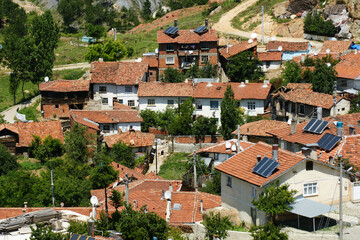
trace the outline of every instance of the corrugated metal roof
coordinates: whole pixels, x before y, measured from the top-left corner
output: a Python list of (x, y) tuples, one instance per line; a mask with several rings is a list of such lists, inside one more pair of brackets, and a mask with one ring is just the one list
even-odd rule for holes
[(294, 203), (289, 206), (293, 209), (289, 212), (299, 215), (311, 218), (330, 212), (335, 210), (338, 208), (324, 204), (311, 200), (303, 198), (298, 198), (300, 199), (296, 199)]

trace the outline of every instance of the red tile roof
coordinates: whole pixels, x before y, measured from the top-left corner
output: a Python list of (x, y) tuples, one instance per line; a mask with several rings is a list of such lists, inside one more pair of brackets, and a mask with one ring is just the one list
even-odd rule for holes
[(335, 66), (335, 69), (337, 73), (337, 77), (339, 78), (354, 79), (359, 77), (360, 75), (360, 54), (350, 53), (341, 57), (341, 61)]
[(143, 120), (138, 114), (138, 112), (134, 110), (119, 110), (97, 111), (75, 110), (71, 110), (69, 114), (73, 116), (75, 115), (84, 118), (97, 123), (123, 123), (138, 122), (142, 122)]
[(141, 173), (143, 171), (138, 171), (138, 168), (132, 169), (115, 162), (112, 162), (111, 166), (112, 165), (116, 171), (120, 172), (119, 173), (118, 177), (120, 177), (123, 181), (125, 178), (125, 173), (127, 173), (129, 178), (130, 178), (133, 180), (137, 180), (154, 179), (162, 179), (162, 178), (156, 175), (155, 177), (152, 175), (145, 175)]
[(132, 147), (139, 147), (152, 146), (154, 142), (155, 136), (154, 134), (137, 131), (126, 131), (128, 132), (123, 132), (118, 134), (105, 136), (104, 139), (108, 147), (112, 148), (114, 144), (118, 143), (120, 141)]
[(330, 55), (333, 59), (339, 59), (340, 54), (336, 53), (332, 53), (328, 54), (324, 53), (318, 53), (317, 55), (311, 54), (303, 54), (300, 56), (296, 56), (292, 58), (292, 61), (300, 63), (302, 59), (302, 57), (306, 58), (307, 57), (311, 59), (317, 60), (315, 59), (321, 59)]
[[(288, 126), (287, 122), (277, 121), (273, 120), (269, 120), (263, 119), (263, 120), (247, 123), (246, 123), (240, 127), (240, 134), (243, 135), (259, 136), (264, 137), (269, 137), (273, 136), (269, 134), (266, 132), (273, 130), (279, 129), (281, 128), (288, 127)], [(237, 135), (237, 130), (236, 130), (231, 134)]]
[(71, 120), (80, 124), (96, 130), (99, 131), (100, 131), (99, 127), (99, 123), (98, 125), (97, 123), (90, 120), (84, 117), (80, 116), (75, 113), (71, 113), (70, 116)]
[(239, 43), (231, 46), (220, 49), (219, 52), (223, 57), (227, 59), (241, 52), (248, 50), (257, 46), (257, 42), (256, 40), (249, 43), (248, 41), (242, 42)]
[(133, 110), (132, 107), (124, 104), (121, 104), (117, 102), (113, 102), (113, 110)]
[(154, 56), (143, 56), (142, 58), (142, 62), (148, 63), (149, 65), (149, 67), (153, 68), (157, 68), (158, 66), (158, 59), (157, 55), (152, 55)]
[(93, 62), (90, 69), (91, 75), (91, 83), (104, 83), (120, 85), (138, 85), (142, 80), (144, 76), (148, 70), (148, 63), (142, 62)]
[[(234, 145), (238, 146), (237, 145), (237, 139), (231, 139), (233, 140), (224, 141), (219, 143), (212, 146), (206, 147), (198, 150), (196, 153), (208, 152), (209, 153), (219, 153), (235, 155), (236, 153), (237, 152), (232, 152), (231, 148), (227, 149), (226, 147), (226, 143), (229, 142), (231, 143), (231, 146)], [(254, 143), (242, 141), (240, 141), (240, 150), (243, 151), (243, 150), (248, 148), (253, 145), (254, 145)]]
[(168, 35), (166, 34), (162, 31), (158, 31), (157, 34), (157, 41), (159, 44), (166, 43), (184, 43), (182, 44), (191, 43), (198, 43), (208, 41), (217, 41), (219, 40), (214, 29), (209, 29), (208, 31), (202, 34), (198, 34), (196, 33), (192, 30), (180, 30), (174, 35)]
[(278, 160), (280, 164), (276, 170), (270, 176), (266, 178), (259, 175), (253, 172), (252, 170), (257, 163), (257, 156), (260, 155), (263, 157), (265, 156), (271, 158), (272, 156), (272, 146), (262, 142), (258, 142), (258, 143), (244, 151), (230, 158), (226, 161), (215, 168), (220, 171), (242, 180), (248, 182), (257, 186), (263, 186), (274, 180), (281, 175), (292, 168), (305, 159), (305, 157), (292, 153), (292, 152), (281, 149), (278, 150)]
[(39, 87), (39, 91), (63, 92), (72, 92), (89, 91), (90, 84), (90, 80), (54, 80), (56, 81), (44, 82), (40, 83)]
[(260, 61), (280, 61), (282, 60), (282, 56), (283, 52), (282, 51), (280, 52), (257, 52), (257, 56)]
[(287, 89), (304, 89), (312, 91), (312, 84), (310, 83), (288, 83), (286, 86)]
[(231, 85), (236, 100), (249, 99), (260, 99), (262, 100), (267, 98), (270, 92), (272, 85), (268, 84), (264, 85), (263, 83), (209, 83), (204, 82), (198, 83), (195, 87), (194, 98), (215, 98), (222, 99), (226, 90), (227, 85)]
[[(352, 41), (324, 41), (322, 48), (320, 52), (321, 53), (329, 54), (336, 53), (340, 53), (340, 54), (349, 49), (351, 49), (350, 48)], [(325, 52), (327, 51), (328, 48), (330, 51), (329, 53)]]
[(63, 144), (64, 140), (63, 132), (60, 121), (50, 121), (46, 122), (29, 122), (25, 123), (21, 122), (10, 124), (0, 124), (0, 130), (7, 129), (19, 135), (19, 142), (15, 145), (18, 147), (28, 147), (31, 143), (33, 139), (33, 135), (36, 135), (43, 139), (49, 135), (60, 140)]
[(179, 83), (175, 83), (153, 82), (145, 82), (147, 83), (143, 83), (139, 84), (138, 95), (140, 97), (154, 97), (159, 96), (163, 97), (167, 96), (176, 97), (188, 97), (193, 96), (193, 88), (192, 83), (185, 83), (187, 82)]
[(303, 51), (307, 51), (309, 47), (309, 42), (294, 42), (276, 41), (270, 41), (266, 46), (266, 50), (269, 51), (278, 51), (278, 49), (281, 45), (283, 53), (284, 52), (288, 52)]

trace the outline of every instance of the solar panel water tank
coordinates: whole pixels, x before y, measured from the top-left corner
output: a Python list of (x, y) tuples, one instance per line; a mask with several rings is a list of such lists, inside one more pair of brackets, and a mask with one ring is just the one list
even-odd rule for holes
[(333, 149), (336, 144), (341, 140), (341, 137), (339, 137), (335, 135), (327, 133), (317, 142), (320, 148), (324, 149), (329, 151), (329, 150)]
[(311, 119), (303, 129), (305, 131), (311, 132), (314, 133), (321, 134), (325, 129), (328, 126), (329, 122), (327, 121), (315, 119)]
[(178, 27), (171, 26), (167, 28), (164, 32), (166, 34), (172, 35), (177, 33), (179, 29)]
[(280, 163), (271, 159), (267, 157), (265, 157), (253, 168), (253, 172), (254, 172), (257, 174), (266, 178), (269, 177), (280, 164)]
[(196, 33), (202, 33), (206, 31), (207, 29), (207, 27), (205, 26), (201, 26), (197, 27), (194, 31)]

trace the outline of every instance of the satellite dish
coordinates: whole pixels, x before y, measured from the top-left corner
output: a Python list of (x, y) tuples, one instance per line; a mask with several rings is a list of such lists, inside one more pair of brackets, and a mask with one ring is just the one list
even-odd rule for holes
[(315, 50), (314, 55), (317, 56), (318, 54), (317, 50), (316, 52)]
[(251, 39), (253, 39), (257, 38), (257, 33), (252, 33), (251, 35)]
[(288, 125), (291, 125), (292, 119), (289, 119), (287, 122)]
[(49, 81), (49, 77), (47, 76), (44, 78), (45, 82), (48, 82)]
[(155, 53), (159, 53), (159, 49), (157, 47), (155, 50)]
[(94, 206), (98, 204), (98, 198), (96, 196), (92, 196), (90, 199), (91, 204)]
[(231, 149), (234, 153), (237, 149), (237, 146), (235, 144), (231, 146)]
[(329, 54), (330, 53), (330, 49), (328, 49), (330, 48), (326, 49), (326, 53)]
[(273, 41), (277, 40), (276, 39), (276, 36), (272, 36), (271, 39)]
[(248, 42), (249, 44), (253, 43), (253, 39), (249, 39)]
[(226, 149), (230, 149), (231, 147), (231, 143), (230, 142), (226, 142), (225, 147), (226, 145)]
[(281, 47), (280, 45), (278, 48), (278, 52), (279, 50), (281, 52), (283, 49), (282, 45)]
[(329, 68), (331, 65), (330, 63), (326, 63), (326, 64)]
[(136, 62), (142, 62), (142, 58), (139, 58), (134, 61)]
[(166, 191), (164, 196), (166, 197), (164, 198), (170, 200), (171, 198), (171, 193), (168, 189), (168, 191)]

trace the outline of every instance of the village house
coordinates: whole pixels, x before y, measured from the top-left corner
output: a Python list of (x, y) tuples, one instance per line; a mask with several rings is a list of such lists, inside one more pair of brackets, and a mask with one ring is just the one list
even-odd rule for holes
[[(328, 212), (331, 208), (330, 206), (321, 204), (333, 204), (339, 202), (339, 170), (337, 167), (296, 154), (282, 149), (278, 149), (277, 144), (272, 146), (262, 142), (258, 143), (239, 153), (216, 167), (217, 170), (221, 171), (221, 201), (223, 207), (234, 208), (238, 210), (240, 219), (244, 220), (247, 225), (255, 224), (260, 225), (265, 224), (267, 221), (265, 213), (256, 209), (256, 207), (252, 204), (252, 200), (257, 198), (264, 189), (277, 181), (281, 184), (288, 184), (290, 190), (296, 190), (295, 198), (300, 199), (305, 199), (306, 203), (306, 208), (310, 208), (314, 206), (324, 206), (325, 211), (315, 215), (314, 217)], [(348, 174), (343, 174), (343, 201), (349, 201), (351, 198), (350, 180)], [(262, 171), (263, 166), (271, 163), (272, 167), (267, 171)], [(294, 202), (297, 209), (301, 208), (301, 212), (306, 212), (301, 205), (297, 206), (298, 201)], [(297, 215), (292, 215), (295, 220)]]
[(197, 64), (200, 68), (208, 62), (213, 65), (218, 64), (218, 38), (214, 29), (209, 28), (207, 20), (205, 20), (205, 26), (200, 26), (194, 30), (179, 30), (177, 24), (177, 20), (174, 21), (174, 26), (169, 27), (165, 30), (161, 30), (157, 32), (157, 41), (159, 45), (159, 51), (158, 55), (160, 76), (168, 67), (183, 70), (189, 69), (192, 64)]
[(34, 136), (38, 136), (42, 139), (44, 139), (48, 136), (59, 139), (64, 144), (64, 139), (62, 127), (60, 121), (49, 121), (45, 122), (25, 122), (27, 123), (19, 122), (11, 124), (0, 124), (0, 143), (7, 147), (10, 152), (15, 153), (20, 153), (27, 152), (29, 147), (30, 146)]
[(341, 90), (342, 91), (351, 89), (355, 89), (357, 93), (360, 89), (360, 52), (359, 54), (356, 52), (352, 52), (341, 57), (341, 61), (335, 66), (335, 70), (337, 73), (337, 90)]
[(88, 103), (88, 110), (98, 110), (102, 109), (107, 110), (112, 109), (114, 101), (126, 105), (136, 108), (138, 105), (138, 85), (142, 82), (148, 81), (148, 72), (149, 64), (145, 62), (102, 62), (100, 61), (91, 63), (91, 83), (93, 94), (93, 101)]
[(44, 118), (62, 118), (69, 119), (69, 112), (71, 109), (82, 110), (86, 104), (89, 98), (90, 80), (79, 79), (81, 80), (59, 80), (44, 82), (40, 83), (39, 88), (40, 93), (41, 97), (41, 105), (42, 113)]
[(158, 81), (159, 79), (159, 75), (158, 62), (159, 62), (157, 53), (146, 53), (144, 54), (143, 55), (142, 62), (148, 63), (149, 67), (149, 81), (151, 82)]
[(291, 60), (295, 57), (300, 56), (303, 54), (307, 54), (309, 53), (311, 49), (311, 45), (307, 42), (296, 42), (276, 41), (270, 41), (266, 46), (266, 51), (269, 52), (282, 52), (282, 59), (283, 61), (287, 61)]
[[(133, 110), (97, 110), (91, 111), (81, 110), (71, 110), (70, 113), (71, 117), (71, 121), (77, 122), (80, 124), (87, 126), (91, 125), (93, 129), (97, 130), (99, 129), (103, 135), (109, 135), (116, 134), (120, 132), (125, 132), (130, 130), (134, 130), (141, 131), (141, 126), (142, 118), (139, 116), (137, 111)], [(97, 125), (98, 129), (95, 127)]]
[(278, 69), (281, 67), (282, 63), (282, 54), (284, 54), (280, 51), (278, 52), (257, 52), (257, 56), (258, 58), (261, 62), (261, 68), (263, 72), (265, 72)]
[(277, 120), (286, 121), (293, 119), (300, 121), (308, 120), (320, 114), (324, 117), (347, 114), (350, 109), (350, 101), (342, 97), (336, 97), (336, 106), (334, 106), (334, 98), (332, 95), (321, 93), (311, 91), (311, 84), (288, 84), (287, 86), (278, 90), (272, 95), (271, 104), (271, 116), (272, 120)]
[(350, 50), (351, 52), (351, 48), (350, 48), (353, 42), (351, 41), (324, 41), (324, 42), (321, 49), (320, 54), (327, 54), (340, 56), (349, 52)]

